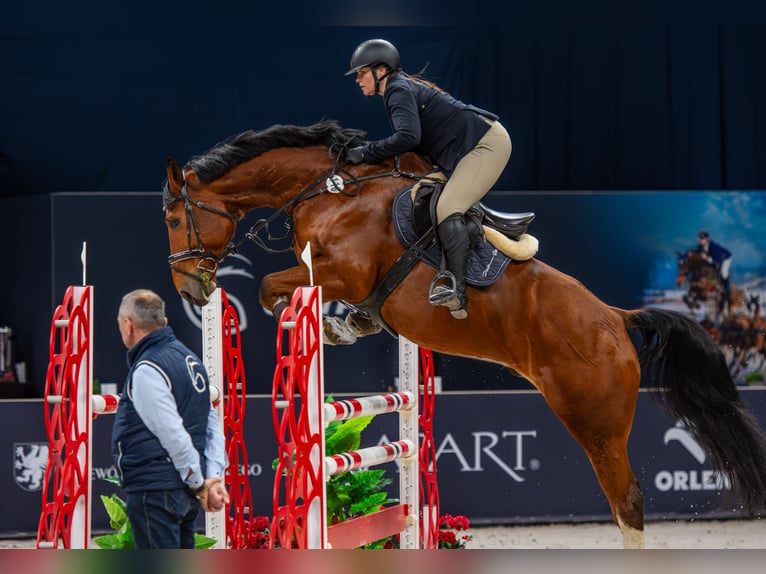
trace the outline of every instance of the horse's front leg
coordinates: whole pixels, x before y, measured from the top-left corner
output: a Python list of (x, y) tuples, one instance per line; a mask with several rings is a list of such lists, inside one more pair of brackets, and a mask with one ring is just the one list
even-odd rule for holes
[(263, 308), (272, 313), (278, 320), (282, 311), (289, 303), (295, 289), (300, 286), (308, 285), (310, 280), (308, 269), (304, 266), (296, 266), (291, 268), (269, 274), (264, 277), (261, 282), (259, 292), (259, 301)]
[[(263, 308), (271, 312), (278, 321), (283, 311), (289, 304), (294, 291), (297, 287), (309, 285), (310, 280), (308, 269), (303, 266), (297, 266), (291, 268), (266, 275), (261, 282), (259, 293), (259, 301)], [(351, 325), (336, 317), (323, 317), (323, 326), (324, 342), (331, 345), (349, 345), (356, 342), (357, 334)], [(324, 290), (328, 301), (335, 300), (332, 288)]]

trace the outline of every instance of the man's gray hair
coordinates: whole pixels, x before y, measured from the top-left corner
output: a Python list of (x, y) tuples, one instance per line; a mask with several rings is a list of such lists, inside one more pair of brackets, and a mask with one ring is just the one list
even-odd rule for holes
[(140, 289), (127, 293), (123, 298), (119, 310), (118, 317), (129, 317), (137, 327), (142, 330), (151, 331), (164, 327), (166, 325), (165, 304), (161, 297), (153, 291), (145, 289)]

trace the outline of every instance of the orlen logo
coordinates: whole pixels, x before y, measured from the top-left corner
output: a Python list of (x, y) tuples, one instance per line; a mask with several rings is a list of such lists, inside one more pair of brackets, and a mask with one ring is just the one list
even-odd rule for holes
[[(692, 469), (662, 470), (655, 475), (654, 482), (655, 487), (661, 492), (678, 491), (727, 490), (731, 488), (727, 477), (713, 470), (698, 468)], [(664, 445), (675, 442), (682, 446), (701, 467), (706, 461), (707, 457), (705, 452), (689, 431), (685, 428), (682, 422), (678, 421), (675, 427), (667, 430), (664, 436)]]

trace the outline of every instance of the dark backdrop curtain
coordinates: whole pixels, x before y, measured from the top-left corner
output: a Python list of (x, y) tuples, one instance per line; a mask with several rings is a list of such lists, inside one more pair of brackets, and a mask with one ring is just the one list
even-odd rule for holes
[(399, 46), (406, 71), (416, 72), (429, 62), (426, 74), (455, 96), (499, 113), (514, 141), (513, 157), (497, 188), (509, 190), (763, 189), (766, 176), (766, 28), (722, 25), (532, 24), (509, 18), (509, 25), (408, 27), (297, 26), (260, 19), (257, 7), (244, 6), (236, 16), (223, 12), (204, 18), (196, 12), (132, 13), (102, 4), (99, 10), (80, 15), (35, 13), (31, 7), (13, 6), (0, 31), (0, 197), (60, 191), (158, 190), (167, 155), (184, 161), (243, 129), (261, 129), (276, 123), (309, 124), (324, 118), (337, 118), (345, 125), (367, 129), (373, 138), (391, 133), (380, 98), (364, 99), (351, 78), (343, 77), (352, 49), (362, 40), (379, 35)]

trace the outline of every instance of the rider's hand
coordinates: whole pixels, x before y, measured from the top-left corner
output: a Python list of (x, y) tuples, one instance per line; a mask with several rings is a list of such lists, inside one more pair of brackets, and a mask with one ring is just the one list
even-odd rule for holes
[(365, 146), (359, 146), (347, 150), (345, 156), (345, 160), (347, 164), (356, 165), (361, 163), (365, 161), (363, 151)]

